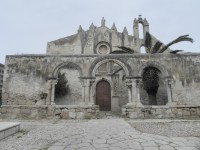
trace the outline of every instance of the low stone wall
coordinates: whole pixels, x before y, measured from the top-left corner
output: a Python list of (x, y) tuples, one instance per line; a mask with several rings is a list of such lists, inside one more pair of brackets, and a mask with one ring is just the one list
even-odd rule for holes
[(99, 111), (99, 107), (95, 105), (91, 106), (83, 106), (73, 105), (75, 106), (69, 105), (42, 105), (38, 106), (34, 105), (2, 105), (0, 110), (1, 110), (0, 118), (14, 119), (15, 118), (35, 119), (53, 118), (70, 119), (88, 119), (97, 118)]
[(125, 105), (122, 109), (122, 115), (125, 117), (133, 119), (200, 119), (200, 106), (162, 106), (151, 106), (137, 107)]
[(62, 105), (56, 105), (55, 107), (53, 106), (54, 107), (49, 107), (49, 112), (50, 114), (48, 115), (64, 119), (93, 119), (97, 118), (99, 111), (99, 106), (95, 105), (91, 106), (79, 106), (73, 105), (75, 106), (65, 105), (66, 106)]

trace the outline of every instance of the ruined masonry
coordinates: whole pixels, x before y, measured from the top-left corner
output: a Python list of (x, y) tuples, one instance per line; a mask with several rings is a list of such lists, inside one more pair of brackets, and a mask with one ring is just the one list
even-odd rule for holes
[[(188, 53), (183, 53), (174, 55), (167, 52), (152, 55), (150, 60), (148, 54), (141, 53), (141, 50), (144, 45), (145, 32), (149, 32), (149, 25), (148, 21), (140, 17), (133, 21), (133, 35), (129, 34), (125, 26), (123, 32), (119, 32), (115, 24), (109, 29), (106, 25), (106, 21), (103, 17), (99, 28), (93, 24), (86, 31), (80, 26), (76, 34), (53, 41), (47, 43), (47, 55), (12, 55), (6, 56), (5, 70), (3, 81), (1, 115), (2, 118), (33, 118), (31, 119), (46, 118), (81, 119), (97, 118), (100, 111), (110, 111), (120, 113), (125, 117), (134, 118), (200, 118), (200, 54)], [(159, 86), (156, 96), (156, 103), (152, 104), (148, 94), (145, 90), (143, 80), (144, 70), (149, 67), (156, 68), (159, 72)], [(58, 74), (64, 74), (67, 83), (66, 84), (67, 89), (63, 96), (55, 96), (55, 89), (59, 79)], [(110, 54), (111, 51), (119, 50), (119, 46), (127, 47), (135, 50), (138, 53), (130, 54)], [(157, 40), (152, 34), (152, 40), (154, 44)], [(144, 35), (139, 35), (141, 29)], [(138, 28), (140, 23), (143, 29)]]

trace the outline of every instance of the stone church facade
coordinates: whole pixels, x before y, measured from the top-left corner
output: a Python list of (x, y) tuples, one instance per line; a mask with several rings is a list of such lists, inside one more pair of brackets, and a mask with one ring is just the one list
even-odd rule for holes
[[(6, 56), (6, 62), (3, 83), (2, 96), (1, 117), (18, 118), (50, 118), (55, 117), (67, 119), (97, 118), (99, 111), (106, 111), (121, 112), (123, 116), (131, 118), (198, 118), (200, 114), (200, 54), (185, 53), (174, 55), (169, 53), (155, 54), (149, 58), (149, 55), (141, 53), (141, 48), (144, 44), (144, 39), (139, 37), (139, 24), (142, 24), (144, 36), (149, 29), (149, 25), (146, 19), (139, 17), (133, 21), (133, 35), (129, 35), (126, 27), (122, 32), (118, 32), (115, 24), (109, 29), (104, 18), (101, 21), (101, 26), (97, 27), (92, 24), (86, 32), (80, 26), (76, 34), (47, 43), (47, 55), (12, 55)], [(157, 104), (152, 106), (147, 93), (143, 87), (143, 75), (146, 67), (153, 67), (159, 70), (159, 88), (156, 96)], [(58, 73), (65, 74), (67, 81), (68, 90), (64, 97), (55, 97), (55, 87), (58, 81)], [(137, 51), (137, 53), (131, 54), (109, 54), (113, 51), (118, 50), (118, 46), (123, 46), (131, 48)], [(152, 42), (159, 41), (152, 35)]]

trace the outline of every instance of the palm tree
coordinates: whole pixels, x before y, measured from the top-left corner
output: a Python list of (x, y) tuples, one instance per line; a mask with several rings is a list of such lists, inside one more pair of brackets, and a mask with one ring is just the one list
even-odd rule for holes
[[(144, 88), (148, 94), (149, 98), (149, 104), (152, 105), (157, 105), (156, 95), (159, 87), (159, 75), (160, 71), (157, 68), (153, 67), (149, 67), (145, 68), (142, 78), (143, 82), (143, 84)], [(144, 46), (146, 47), (146, 52), (149, 53), (149, 60), (151, 55), (151, 54), (158, 53), (162, 53), (166, 51), (171, 45), (181, 42), (186, 41), (193, 42), (193, 39), (188, 36), (190, 35), (184, 35), (177, 38), (171, 42), (165, 45), (164, 45), (159, 41), (157, 41), (153, 46), (152, 43), (152, 38), (150, 33), (148, 32), (147, 31), (145, 38)], [(172, 50), (174, 51), (170, 51), (170, 53), (175, 54), (178, 52), (183, 51), (181, 50)]]
[[(154, 67), (148, 67), (144, 69), (144, 70), (142, 78), (143, 82), (143, 86), (146, 91), (148, 94), (149, 100), (149, 104), (152, 105), (157, 105), (156, 95), (159, 87), (159, 76), (160, 70)], [(161, 53), (165, 52), (171, 45), (181, 42), (186, 41), (193, 43), (193, 39), (188, 36), (190, 35), (184, 35), (177, 38), (169, 43), (165, 45), (159, 41), (157, 41), (153, 46), (152, 41), (152, 37), (150, 33), (148, 32), (146, 32), (144, 43), (144, 47), (146, 48), (146, 51), (149, 55), (149, 60), (151, 55), (152, 54), (157, 53)], [(116, 46), (122, 50), (119, 50), (111, 52), (111, 54), (120, 54), (127, 53), (131, 54), (136, 52), (135, 50), (122, 46)], [(181, 50), (173, 50), (175, 51), (170, 51), (170, 53), (175, 54), (178, 52), (183, 51)], [(113, 72), (116, 73), (118, 72)], [(120, 72), (120, 69), (119, 70)]]

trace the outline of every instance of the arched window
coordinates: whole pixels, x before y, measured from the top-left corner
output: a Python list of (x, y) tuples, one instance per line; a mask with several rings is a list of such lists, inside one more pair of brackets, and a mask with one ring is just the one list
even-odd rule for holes
[(140, 49), (140, 53), (145, 54), (146, 52), (146, 51), (144, 46), (143, 45)]
[(139, 33), (139, 37), (140, 39), (144, 39), (144, 31), (143, 26), (140, 22), (138, 25)]
[(167, 89), (166, 84), (165, 86), (163, 76), (161, 71), (155, 67), (151, 66), (147, 66), (149, 67), (144, 68), (142, 75), (142, 87), (140, 88), (141, 102), (145, 105), (166, 105), (167, 101), (168, 103)]

